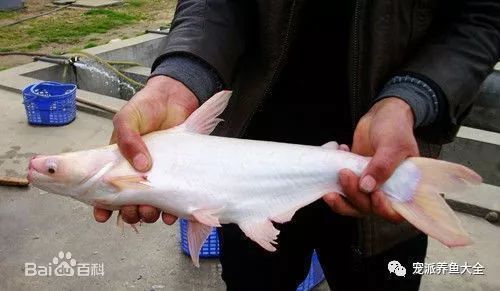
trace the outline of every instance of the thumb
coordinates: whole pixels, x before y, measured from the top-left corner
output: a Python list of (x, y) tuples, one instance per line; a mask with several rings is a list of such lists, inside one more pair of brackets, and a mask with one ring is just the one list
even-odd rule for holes
[(178, 125), (184, 122), (191, 114), (195, 109), (195, 107), (193, 108), (182, 106), (178, 104), (173, 104), (169, 106), (169, 113), (167, 117), (160, 127), (163, 129), (167, 129)]
[[(136, 170), (144, 172), (150, 169), (152, 164), (150, 155), (146, 145), (142, 139), (138, 128), (134, 126), (135, 122), (130, 122), (130, 116), (117, 114), (113, 120), (115, 130), (112, 136), (112, 140), (116, 140), (118, 146), (122, 154), (133, 166)], [(124, 118), (121, 116), (127, 116)]]
[(377, 150), (366, 168), (362, 173), (359, 186), (360, 190), (366, 193), (370, 193), (377, 189), (388, 179), (403, 160), (410, 155), (407, 151), (402, 151), (392, 147), (384, 147), (377, 149)]

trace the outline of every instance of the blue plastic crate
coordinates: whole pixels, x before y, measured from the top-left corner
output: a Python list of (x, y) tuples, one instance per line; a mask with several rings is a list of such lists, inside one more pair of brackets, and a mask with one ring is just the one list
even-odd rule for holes
[(310, 269), (308, 274), (303, 282), (298, 286), (297, 291), (305, 291), (310, 290), (319, 284), (325, 279), (324, 274), (317, 256), (316, 251), (314, 251), (312, 257)]
[[(297, 289), (299, 291), (305, 291), (310, 290), (316, 286), (324, 280), (324, 274), (316, 254), (316, 252), (314, 252), (312, 257), (310, 270), (305, 280), (301, 283)], [(219, 245), (218, 235), (215, 227), (207, 239), (200, 252), (200, 257), (205, 258), (213, 258), (218, 257), (220, 252)], [(180, 219), (181, 243), (181, 249), (186, 255), (190, 255), (189, 251), (188, 242), (188, 221), (184, 219)]]
[[(219, 248), (219, 243), (218, 236), (217, 232), (215, 228), (213, 228), (211, 233), (202, 247), (200, 253), (200, 258), (215, 258), (219, 256), (220, 249)], [(184, 219), (180, 219), (181, 241), (181, 246), (182, 250), (186, 255), (190, 255), (189, 251), (188, 240), (188, 221)]]
[(23, 101), (29, 123), (35, 125), (63, 125), (72, 122), (76, 116), (76, 85), (53, 82), (42, 82), (28, 85), (23, 91)]

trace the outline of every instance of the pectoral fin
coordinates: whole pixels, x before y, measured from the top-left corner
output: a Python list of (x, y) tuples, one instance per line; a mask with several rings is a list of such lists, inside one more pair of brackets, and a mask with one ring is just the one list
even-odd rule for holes
[(124, 222), (122, 218), (121, 210), (119, 210), (117, 216), (116, 224), (118, 228), (120, 228), (122, 232), (123, 235), (124, 231)]
[[(116, 223), (117, 227), (121, 229), (122, 235), (124, 234), (125, 228), (125, 223), (122, 217), (121, 210), (119, 210), (118, 213)], [(139, 233), (139, 232), (135, 224), (129, 224), (133, 230), (137, 233)]]
[(139, 175), (117, 176), (105, 178), (107, 182), (115, 187), (120, 191), (127, 190), (147, 190), (152, 188), (148, 181), (146, 175)]
[(248, 237), (260, 245), (260, 246), (269, 251), (273, 252), (277, 250), (273, 244), (277, 244), (276, 239), (280, 231), (275, 228), (270, 220), (267, 219), (262, 221), (251, 221), (243, 223), (238, 224), (241, 229), (245, 234)]
[(189, 251), (193, 264), (197, 267), (199, 267), (199, 254), (202, 247), (206, 240), (209, 236), (212, 230), (212, 227), (203, 224), (195, 221), (188, 221), (188, 239)]

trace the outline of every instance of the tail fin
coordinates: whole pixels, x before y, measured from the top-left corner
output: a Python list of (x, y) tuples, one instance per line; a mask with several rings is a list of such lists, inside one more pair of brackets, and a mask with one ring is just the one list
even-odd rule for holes
[(464, 166), (448, 162), (425, 158), (411, 158), (407, 159), (419, 168), (420, 172), (420, 180), (411, 200), (403, 202), (392, 200), (392, 206), (399, 214), (416, 227), (425, 233), (450, 247), (469, 245), (471, 241), (467, 233), (463, 228), (458, 218), (451, 208), (447, 205), (444, 199), (439, 194), (444, 193), (468, 191), (470, 185), (477, 185), (481, 183), (482, 179), (478, 174)]

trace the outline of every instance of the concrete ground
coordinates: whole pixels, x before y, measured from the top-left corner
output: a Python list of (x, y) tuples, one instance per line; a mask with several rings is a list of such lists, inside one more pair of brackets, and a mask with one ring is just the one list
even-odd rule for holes
[[(34, 188), (0, 187), (0, 290), (122, 290), (126, 289), (149, 290), (222, 290), (224, 286), (220, 278), (221, 268), (217, 260), (203, 260), (199, 269), (192, 266), (190, 260), (180, 252), (178, 224), (170, 228), (160, 223), (140, 226), (138, 235), (127, 227), (123, 234), (115, 225), (114, 220), (104, 224), (98, 224), (93, 220), (90, 207), (71, 199), (46, 193)], [(0, 175), (25, 177), (28, 160), (34, 153), (55, 153), (85, 149), (106, 144), (112, 129), (110, 120), (80, 111), (76, 120), (68, 126), (47, 128), (28, 126), (26, 120), (20, 94), (0, 90), (0, 119), (2, 123), (0, 139)], [(467, 262), (473, 265), (478, 262), (485, 267), (484, 275), (428, 275), (424, 277), (421, 290), (500, 290), (500, 246), (500, 233), (498, 227), (476, 217), (460, 214), (465, 227), (471, 234), (475, 244), (469, 247), (450, 250), (431, 239), (426, 263), (453, 262), (461, 265)], [(23, 268), (27, 261), (47, 266), (60, 251), (70, 252), (77, 263), (104, 264), (104, 276), (75, 277), (25, 277)], [(319, 289), (328, 290), (324, 283)], [(406, 266), (408, 272), (412, 271), (411, 266)]]

